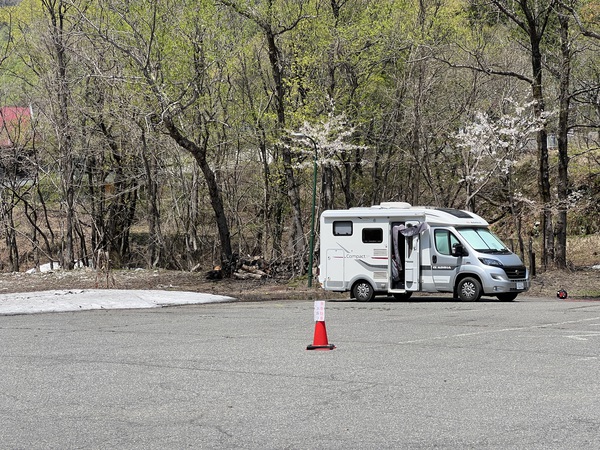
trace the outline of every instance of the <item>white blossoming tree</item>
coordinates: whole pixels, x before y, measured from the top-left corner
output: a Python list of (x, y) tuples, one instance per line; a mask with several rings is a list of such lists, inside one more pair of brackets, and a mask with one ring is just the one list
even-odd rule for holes
[(519, 158), (526, 150), (539, 126), (532, 113), (531, 103), (523, 105), (516, 104), (509, 99), (511, 111), (493, 119), (489, 114), (480, 112), (476, 114), (474, 121), (463, 128), (455, 136), (456, 145), (461, 150), (462, 170), (460, 181), (464, 186), (465, 194), (465, 207), (471, 210), (475, 210), (475, 198), (484, 194), (486, 188), (492, 184), (496, 177), (503, 176), (510, 181), (512, 169)]
[(539, 128), (539, 121), (535, 119), (531, 103), (520, 105), (508, 99), (508, 112), (493, 118), (487, 113), (478, 113), (473, 122), (467, 125), (455, 135), (456, 145), (461, 150), (462, 166), (462, 171), (459, 182), (463, 184), (465, 195), (465, 207), (471, 211), (475, 211), (477, 197), (486, 198), (498, 185), (498, 179), (502, 184), (502, 189), (506, 194), (506, 205), (512, 216), (521, 254), (525, 253), (521, 230), (521, 218), (517, 210), (517, 203), (533, 206), (534, 202), (523, 197), (520, 193), (515, 191), (513, 180), (513, 169), (515, 165), (528, 148), (533, 149), (531, 143), (535, 138), (535, 134)]
[(325, 121), (314, 124), (304, 122), (298, 131), (292, 135), (303, 137), (300, 141), (304, 144), (299, 150), (298, 167), (312, 166), (313, 162), (316, 162), (316, 167), (321, 173), (321, 207), (328, 210), (334, 206), (335, 186), (336, 173), (338, 176), (348, 204), (353, 170), (360, 164), (361, 159), (360, 154), (367, 148), (350, 142), (355, 132), (355, 127), (349, 125), (345, 115), (335, 115), (331, 112)]

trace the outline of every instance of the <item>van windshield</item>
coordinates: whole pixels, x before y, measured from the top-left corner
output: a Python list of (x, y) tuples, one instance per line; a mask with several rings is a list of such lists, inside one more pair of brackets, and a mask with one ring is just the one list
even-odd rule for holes
[(462, 228), (456, 229), (459, 233), (475, 251), (482, 253), (511, 253), (497, 236), (488, 229), (486, 228), (476, 227), (478, 228)]

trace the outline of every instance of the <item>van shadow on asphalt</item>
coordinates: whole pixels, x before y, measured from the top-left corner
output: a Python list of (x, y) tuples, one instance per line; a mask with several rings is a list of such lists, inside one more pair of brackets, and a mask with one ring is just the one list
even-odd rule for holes
[[(378, 296), (367, 302), (362, 302), (353, 298), (339, 299), (331, 299), (327, 302), (340, 302), (344, 303), (348, 302), (359, 303), (449, 303), (498, 303), (501, 301), (494, 297), (481, 297), (477, 302), (464, 302), (457, 298), (454, 298), (450, 296), (441, 296), (438, 295), (434, 296), (416, 296), (402, 301), (390, 296)], [(511, 302), (501, 302), (504, 303), (518, 303), (519, 299), (518, 298)]]

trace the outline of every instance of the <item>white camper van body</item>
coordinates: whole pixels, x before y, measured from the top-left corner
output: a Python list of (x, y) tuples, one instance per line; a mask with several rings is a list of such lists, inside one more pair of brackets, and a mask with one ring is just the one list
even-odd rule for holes
[(320, 220), (320, 254), (319, 281), (324, 289), (339, 292), (350, 291), (353, 298), (367, 302), (377, 294), (393, 295), (397, 298), (409, 298), (413, 292), (447, 292), (465, 301), (476, 301), (483, 295), (495, 296), (504, 301), (511, 301), (530, 287), (528, 271), (519, 257), (513, 253), (489, 230), (487, 222), (479, 216), (468, 211), (427, 207), (413, 207), (407, 203), (394, 202), (368, 207), (323, 211)]

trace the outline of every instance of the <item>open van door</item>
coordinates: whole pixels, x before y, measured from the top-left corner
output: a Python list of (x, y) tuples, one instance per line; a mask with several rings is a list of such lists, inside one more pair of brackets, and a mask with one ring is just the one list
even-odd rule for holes
[[(418, 291), (420, 288), (419, 278), (420, 280), (420, 233), (416, 232), (414, 235), (406, 236), (405, 255), (405, 263), (404, 267), (405, 273), (405, 287), (406, 291)], [(406, 228), (413, 227), (419, 228), (420, 222), (418, 221), (406, 221), (405, 225)]]

